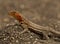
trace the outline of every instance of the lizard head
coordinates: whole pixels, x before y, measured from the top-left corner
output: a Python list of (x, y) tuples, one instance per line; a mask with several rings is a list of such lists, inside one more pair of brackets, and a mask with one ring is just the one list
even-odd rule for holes
[(15, 11), (11, 11), (10, 13), (9, 11), (9, 15), (14, 17), (15, 18), (19, 21), (22, 21), (21, 13), (20, 15), (19, 13)]
[(15, 17), (16, 17), (16, 12), (15, 11), (11, 11), (10, 13), (9, 11), (9, 15)]

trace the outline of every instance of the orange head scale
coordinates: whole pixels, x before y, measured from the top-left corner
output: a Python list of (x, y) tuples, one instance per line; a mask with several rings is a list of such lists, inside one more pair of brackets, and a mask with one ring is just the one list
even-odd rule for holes
[(15, 18), (20, 22), (22, 22), (23, 21), (21, 15), (20, 13), (19, 15), (19, 13), (15, 11), (11, 11), (10, 13), (9, 11), (9, 15), (13, 16)]

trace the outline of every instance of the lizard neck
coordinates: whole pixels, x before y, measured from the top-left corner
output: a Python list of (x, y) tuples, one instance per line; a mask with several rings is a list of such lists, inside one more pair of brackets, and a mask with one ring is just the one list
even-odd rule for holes
[(15, 18), (20, 22), (24, 21), (23, 20), (19, 13), (15, 13)]

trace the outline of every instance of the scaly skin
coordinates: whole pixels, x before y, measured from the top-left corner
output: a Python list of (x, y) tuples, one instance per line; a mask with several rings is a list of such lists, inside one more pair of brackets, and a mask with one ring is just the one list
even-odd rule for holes
[(57, 36), (59, 36), (60, 34), (60, 32), (56, 31), (52, 28), (50, 27), (46, 27), (38, 25), (30, 21), (23, 16), (23, 15), (16, 11), (12, 11), (8, 14), (10, 15), (17, 19), (20, 23), (24, 23), (25, 24), (30, 28), (31, 28), (35, 31), (39, 32), (44, 31), (51, 32)]

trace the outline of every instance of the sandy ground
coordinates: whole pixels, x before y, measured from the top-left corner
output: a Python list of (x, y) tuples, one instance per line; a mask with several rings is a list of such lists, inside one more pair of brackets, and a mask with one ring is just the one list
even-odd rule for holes
[[(56, 40), (51, 38), (48, 40), (48, 41), (41, 38), (42, 36), (43, 35), (38, 35), (28, 30), (29, 31), (21, 35), (18, 34), (22, 31), (22, 27), (18, 25), (19, 23), (20, 22), (16, 21), (17, 20), (13, 18), (8, 15), (8, 13), (10, 10), (14, 10), (18, 11), (23, 14), (26, 18), (35, 23), (42, 26), (46, 26), (54, 28), (56, 31), (60, 31), (60, 0), (0, 0), (0, 44), (60, 44), (60, 38)], [(8, 25), (12, 25), (12, 26), (7, 27)], [(18, 24), (14, 26), (13, 26), (13, 24)]]

